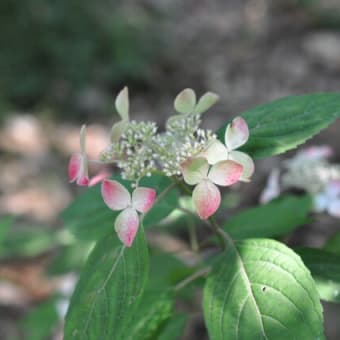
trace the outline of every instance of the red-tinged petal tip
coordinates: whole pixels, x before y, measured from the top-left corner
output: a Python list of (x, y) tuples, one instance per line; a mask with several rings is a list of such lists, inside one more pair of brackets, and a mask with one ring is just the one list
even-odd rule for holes
[(212, 182), (218, 185), (223, 186), (229, 186), (239, 181), (242, 175), (243, 169), (242, 165), (230, 160), (217, 163), (211, 167), (208, 177)]
[(142, 187), (137, 187), (132, 194), (132, 206), (138, 211), (142, 213), (146, 213), (152, 206), (155, 200), (156, 195), (156, 191), (154, 189), (150, 188)]
[(115, 223), (115, 229), (117, 233), (119, 238), (123, 243), (125, 245), (129, 247), (131, 246), (138, 230), (139, 222), (138, 214), (134, 208), (128, 208), (124, 210), (117, 216)]
[(236, 149), (246, 143), (249, 137), (249, 131), (248, 126), (245, 120), (241, 117), (236, 117), (227, 127), (225, 134), (225, 143), (229, 151)]
[(205, 180), (200, 183), (194, 188), (192, 198), (198, 214), (201, 219), (207, 219), (216, 212), (220, 205), (221, 201), (221, 195), (219, 189), (213, 183), (208, 180)]
[(77, 180), (77, 185), (82, 186), (88, 186), (89, 184), (89, 180), (88, 176), (84, 175), (82, 176), (80, 176)]
[(123, 185), (118, 182), (114, 180), (109, 180), (105, 179), (102, 183), (101, 190), (102, 196), (104, 201), (110, 209), (115, 210), (121, 210), (127, 208), (131, 203), (131, 197), (128, 191)]
[(68, 173), (70, 182), (74, 182), (77, 178), (81, 167), (82, 161), (82, 157), (80, 153), (73, 153), (69, 162), (68, 169)]
[(242, 175), (240, 179), (240, 181), (249, 182), (255, 170), (255, 166), (254, 162), (250, 156), (243, 152), (237, 151), (231, 151), (230, 154), (230, 159), (242, 165), (243, 169)]

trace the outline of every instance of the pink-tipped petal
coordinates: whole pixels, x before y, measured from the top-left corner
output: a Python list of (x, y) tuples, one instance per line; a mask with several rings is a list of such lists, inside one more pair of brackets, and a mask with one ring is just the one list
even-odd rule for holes
[(245, 153), (244, 152), (236, 151), (231, 151), (229, 155), (230, 159), (242, 165), (243, 169), (242, 175), (241, 176), (240, 181), (243, 181), (248, 182), (253, 174), (255, 170), (255, 166), (253, 161), (251, 157)]
[(205, 180), (200, 183), (194, 188), (192, 196), (195, 207), (198, 214), (201, 219), (206, 219), (213, 215), (219, 207), (221, 202), (221, 195), (219, 190), (216, 185), (208, 180)]
[(243, 169), (242, 165), (230, 160), (226, 160), (228, 161), (224, 161), (214, 164), (210, 170), (208, 177), (212, 182), (218, 185), (223, 186), (229, 186), (235, 183), (240, 180), (243, 170)]
[(88, 186), (89, 182), (88, 167), (87, 157), (86, 154), (82, 154), (84, 155), (81, 155), (81, 164), (80, 168), (78, 172), (77, 181), (77, 185), (82, 186)]
[(218, 162), (229, 159), (228, 158), (228, 151), (226, 147), (223, 143), (218, 140), (212, 140), (207, 146), (199, 155), (199, 157), (203, 157), (207, 159), (208, 163), (212, 165), (217, 163)]
[(182, 168), (182, 172), (184, 179), (185, 182), (190, 185), (194, 185), (200, 182), (207, 177), (208, 172), (209, 168), (209, 165), (206, 159), (202, 157), (197, 157), (199, 158), (192, 158), (185, 161), (181, 166)]
[(103, 169), (96, 175), (89, 180), (88, 186), (90, 187), (94, 186), (99, 183), (108, 178), (112, 175), (111, 174), (108, 170), (104, 169)]
[(136, 235), (138, 229), (139, 221), (138, 215), (135, 209), (133, 208), (126, 208), (128, 209), (123, 210), (116, 218), (114, 226), (119, 238), (127, 247), (131, 246)]
[(107, 179), (102, 182), (101, 191), (103, 199), (110, 209), (115, 210), (121, 210), (127, 208), (131, 203), (131, 197), (128, 191), (123, 185), (118, 182), (114, 180), (107, 180)]
[(156, 191), (154, 189), (143, 187), (137, 187), (132, 194), (132, 206), (138, 211), (142, 213), (146, 213), (152, 206), (155, 200), (156, 195)]
[(340, 218), (340, 199), (335, 199), (337, 200), (333, 200), (329, 205), (327, 210), (330, 215), (337, 218)]
[(82, 164), (82, 157), (80, 153), (73, 153), (69, 162), (68, 169), (68, 173), (70, 182), (74, 182), (77, 178)]
[(84, 174), (80, 176), (77, 180), (77, 185), (82, 186), (88, 186), (89, 184), (89, 178), (85, 175)]
[(245, 120), (241, 117), (236, 117), (227, 127), (225, 134), (225, 143), (228, 149), (229, 150), (233, 150), (238, 148), (246, 143), (249, 137), (249, 131), (248, 126)]

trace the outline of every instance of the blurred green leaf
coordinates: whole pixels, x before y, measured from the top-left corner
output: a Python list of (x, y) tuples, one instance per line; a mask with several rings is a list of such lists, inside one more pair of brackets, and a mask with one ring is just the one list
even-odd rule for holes
[(121, 339), (138, 305), (144, 289), (148, 272), (148, 252), (143, 228), (140, 227), (132, 246), (128, 248), (122, 245), (117, 245), (117, 238), (113, 233), (100, 239), (91, 253), (82, 273), (71, 300), (70, 306), (66, 316), (65, 331), (65, 340), (72, 339)]
[(158, 340), (169, 340), (180, 339), (184, 331), (188, 317), (184, 314), (175, 314), (169, 319), (161, 333), (157, 339)]
[(314, 282), (309, 272), (299, 257), (290, 249), (277, 241), (266, 239), (250, 239), (239, 242), (234, 246), (229, 246), (221, 256), (208, 278), (204, 289), (203, 306), (205, 320), (210, 338), (215, 340), (258, 339), (276, 340), (293, 339), (324, 339), (323, 332), (323, 320), (322, 309)]
[(73, 0), (48, 1), (42, 0), (25, 0), (19, 7), (14, 0), (1, 0), (0, 5), (0, 20), (1, 24), (0, 37), (1, 44), (0, 65), (1, 72), (0, 83), (1, 97), (17, 105), (27, 107), (43, 102), (60, 106), (60, 104), (69, 105), (67, 112), (74, 112), (69, 102), (78, 91), (91, 84), (96, 88), (103, 88), (109, 91), (127, 81), (141, 83), (148, 78), (155, 57), (159, 54), (157, 47), (162, 40), (158, 39), (160, 31), (154, 29), (158, 17), (156, 13), (143, 6), (139, 6), (136, 14), (132, 11), (127, 11), (123, 5), (104, 0), (96, 3)]
[(9, 230), (12, 225), (14, 221), (14, 217), (12, 217), (8, 216), (10, 217), (1, 218), (0, 223), (0, 250), (2, 247), (2, 242), (6, 237), (9, 231)]
[(141, 301), (131, 319), (130, 325), (126, 328), (126, 332), (122, 339), (136, 340), (134, 339), (143, 340), (147, 340), (158, 339), (158, 335), (166, 323), (166, 322), (171, 316), (173, 312), (173, 297), (172, 293), (158, 289), (157, 291), (153, 290), (146, 290), (143, 295)]
[(332, 237), (328, 240), (324, 247), (324, 250), (326, 250), (329, 252), (331, 252), (340, 255), (340, 232), (338, 232)]
[(224, 226), (224, 228), (234, 239), (238, 239), (258, 237), (275, 237), (283, 235), (308, 222), (309, 222), (308, 214), (311, 210), (312, 206), (312, 199), (308, 196), (298, 197), (289, 195), (280, 198), (267, 204), (244, 210), (230, 218)]
[(340, 256), (322, 249), (317, 249), (304, 247), (295, 249), (311, 272), (316, 282), (317, 288), (319, 292), (321, 299), (332, 302), (340, 303)]
[(51, 262), (50, 262), (48, 266), (48, 273), (51, 275), (60, 275), (65, 274), (69, 272), (78, 271), (83, 267), (86, 261), (90, 251), (93, 246), (93, 242), (83, 242), (79, 241), (72, 244), (63, 246), (58, 248)]
[(51, 337), (56, 328), (58, 324), (59, 319), (56, 308), (56, 304), (57, 298), (53, 297), (47, 301), (35, 307), (25, 315), (24, 319), (19, 323), (27, 339), (34, 340), (45, 340)]
[[(255, 158), (260, 158), (280, 154), (286, 151), (293, 149), (302, 144), (328, 126), (340, 116), (340, 94), (336, 93), (318, 93), (298, 96), (290, 96), (260, 105), (240, 115), (247, 121), (250, 132), (250, 137), (246, 145), (240, 149)], [(222, 141), (224, 138), (224, 134), (227, 123), (225, 126), (218, 130), (218, 136)]]
[(0, 255), (2, 258), (15, 256), (16, 257), (33, 257), (50, 250), (54, 247), (58, 245), (58, 241), (56, 236), (56, 232), (47, 228), (26, 226), (24, 228), (20, 228), (12, 229), (3, 240), (0, 245)]

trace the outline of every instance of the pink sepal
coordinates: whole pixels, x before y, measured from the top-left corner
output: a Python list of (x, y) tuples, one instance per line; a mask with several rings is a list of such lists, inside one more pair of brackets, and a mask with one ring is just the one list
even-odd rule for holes
[(119, 238), (127, 247), (131, 246), (138, 230), (139, 222), (139, 220), (137, 212), (134, 208), (127, 208), (121, 212), (117, 217), (115, 221), (115, 229), (117, 233)]
[(156, 195), (156, 191), (154, 189), (143, 187), (137, 187), (132, 194), (132, 206), (138, 211), (142, 213), (146, 213), (152, 206), (155, 200)]
[(206, 219), (213, 215), (219, 207), (221, 202), (221, 195), (219, 190), (216, 185), (208, 180), (204, 180), (196, 186), (193, 191), (192, 198), (198, 214), (201, 219)]
[(86, 156), (81, 154), (82, 153), (74, 153), (71, 157), (70, 162), (69, 160), (68, 173), (70, 182), (72, 182), (76, 181), (77, 184), (81, 186), (87, 186), (89, 182), (88, 172), (87, 167), (87, 160)]
[(219, 162), (212, 166), (209, 172), (208, 177), (212, 182), (218, 185), (223, 186), (229, 186), (235, 183), (240, 180), (243, 170), (242, 165), (230, 160), (229, 160)]
[(227, 127), (225, 134), (225, 143), (229, 151), (234, 150), (243, 145), (246, 143), (249, 137), (249, 131), (248, 126), (245, 120), (241, 117), (236, 117)]
[(102, 183), (101, 190), (102, 196), (104, 201), (110, 209), (115, 210), (121, 210), (127, 208), (131, 203), (131, 198), (130, 194), (126, 188), (121, 184), (115, 180), (111, 180), (105, 179)]

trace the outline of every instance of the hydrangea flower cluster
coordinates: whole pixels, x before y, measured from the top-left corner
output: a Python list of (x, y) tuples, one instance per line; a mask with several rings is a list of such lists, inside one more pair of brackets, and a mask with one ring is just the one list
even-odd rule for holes
[(209, 130), (199, 129), (202, 114), (211, 108), (218, 100), (218, 96), (211, 92), (206, 92), (198, 101), (195, 92), (191, 89), (186, 89), (179, 93), (174, 102), (174, 107), (177, 113), (168, 119), (165, 126), (165, 131), (160, 131), (154, 122), (142, 122), (130, 121), (128, 89), (125, 87), (118, 95), (115, 102), (116, 109), (121, 119), (111, 128), (111, 140), (109, 146), (101, 153), (100, 162), (113, 165), (119, 169), (123, 179), (131, 181), (134, 189), (132, 194), (119, 182), (107, 179), (110, 175), (103, 171), (90, 179), (88, 172), (88, 161), (86, 153), (86, 126), (82, 127), (80, 134), (80, 152), (73, 154), (69, 164), (69, 180), (83, 186), (91, 186), (101, 182), (103, 200), (110, 209), (117, 211), (122, 210), (115, 222), (115, 229), (122, 242), (127, 246), (131, 246), (138, 229), (139, 221), (138, 212), (144, 214), (153, 207), (157, 192), (151, 188), (139, 187), (139, 181), (146, 176), (151, 176), (154, 171), (160, 172), (169, 177), (177, 176), (189, 185), (195, 186), (193, 190), (193, 201), (200, 218), (206, 219), (216, 212), (221, 203), (221, 195), (217, 186), (229, 186), (239, 181), (249, 181), (254, 171), (254, 163), (248, 155), (235, 149), (245, 144), (250, 136), (247, 124), (243, 118), (237, 117), (226, 127), (224, 144), (218, 140), (216, 135)]
[(333, 150), (328, 146), (312, 146), (298, 152), (293, 158), (286, 160), (283, 164), (283, 169), (274, 169), (270, 174), (266, 186), (261, 195), (260, 199), (261, 203), (266, 203), (279, 196), (282, 191), (293, 188), (298, 188), (303, 190), (310, 194), (313, 198), (314, 204), (314, 210), (317, 212), (327, 212), (334, 217), (340, 218), (340, 166), (337, 164), (331, 164), (328, 159), (333, 155)]

